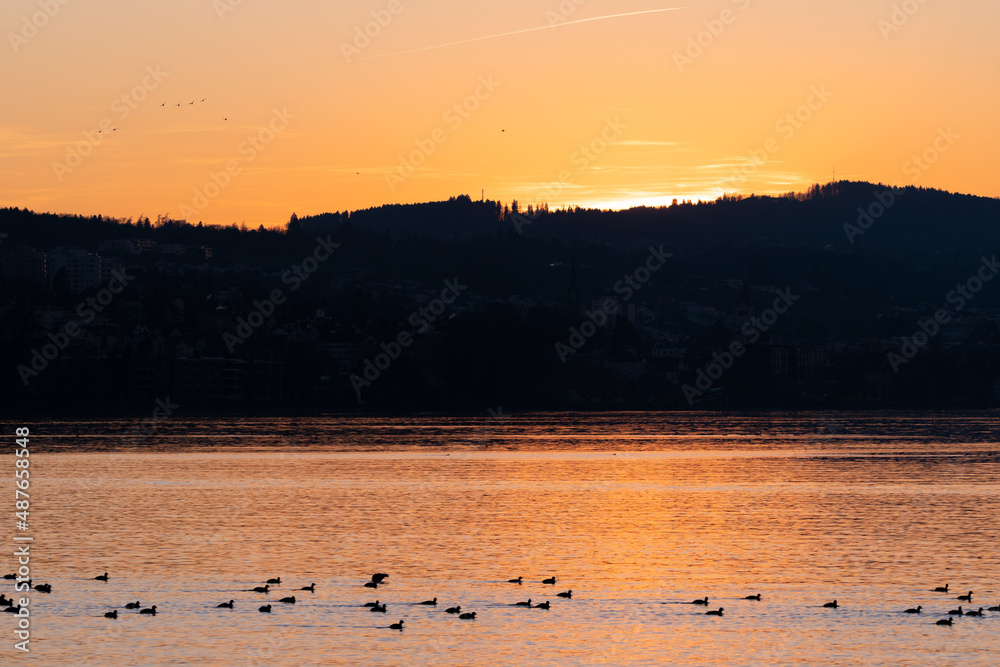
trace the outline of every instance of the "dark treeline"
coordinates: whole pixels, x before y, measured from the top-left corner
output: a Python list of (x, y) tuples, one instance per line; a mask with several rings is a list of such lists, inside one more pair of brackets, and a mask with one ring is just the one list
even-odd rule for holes
[[(893, 191), (879, 184), (839, 182), (782, 197), (732, 197), (616, 212), (473, 200), (465, 195), (441, 202), (292, 217), (277, 228), (218, 227), (166, 219), (117, 220), (0, 209), (4, 272), (0, 290), (0, 391), (5, 405), (21, 408), (145, 407), (160, 397), (191, 407), (350, 409), (555, 409), (597, 407), (967, 405), (1000, 405), (1000, 281), (986, 282), (958, 307), (947, 297), (979, 272), (1000, 244), (1000, 201), (917, 188)], [(131, 276), (126, 288), (98, 311), (84, 304), (99, 297), (104, 283), (76, 291), (54, 257), (75, 246), (100, 257), (103, 281), (113, 269)], [(744, 328), (765, 314), (782, 292), (795, 294), (794, 306), (753, 336)], [(948, 305), (949, 321), (897, 362), (923, 321)], [(704, 376), (736, 340), (747, 350), (711, 382)], [(309, 266), (318, 242), (340, 245), (329, 258)], [(651, 251), (673, 255), (660, 267), (644, 274)], [(43, 280), (29, 270), (46, 252), (49, 269)], [(56, 354), (38, 354), (76, 324)], [(434, 303), (453, 283), (461, 286), (449, 303)], [(277, 289), (282, 302), (268, 305)]]

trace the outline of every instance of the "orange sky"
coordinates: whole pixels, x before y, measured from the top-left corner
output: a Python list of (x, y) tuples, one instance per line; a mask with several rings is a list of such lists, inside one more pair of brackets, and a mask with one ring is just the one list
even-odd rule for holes
[[(837, 178), (907, 183), (1000, 197), (994, 166), (1000, 143), (996, 120), (1000, 55), (995, 40), (1000, 4), (983, 0), (694, 1), (612, 0), (507, 0), (502, 3), (417, 0), (267, 2), (263, 0), (5, 0), (0, 9), (3, 106), (0, 115), (0, 206), (125, 217), (166, 215), (211, 223), (283, 224), (294, 210), (300, 215), (402, 202), (437, 200), (464, 193), (496, 199), (616, 207), (669, 202), (673, 198), (713, 198), (724, 192), (782, 193)], [(354, 40), (367, 26), (372, 38)]]

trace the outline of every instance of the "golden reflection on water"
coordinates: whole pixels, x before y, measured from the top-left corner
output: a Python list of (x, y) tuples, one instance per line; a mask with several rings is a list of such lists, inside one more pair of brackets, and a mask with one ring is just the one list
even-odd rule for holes
[[(605, 429), (600, 441), (620, 443), (616, 451), (589, 451), (594, 438), (543, 440), (539, 447), (456, 450), (454, 441), (391, 452), (399, 443), (386, 439), (379, 453), (245, 447), (208, 451), (174, 440), (171, 451), (110, 451), (36, 454), (32, 466), (33, 575), (54, 585), (52, 595), (34, 594), (34, 659), (42, 664), (538, 664), (945, 664), (992, 659), (1000, 647), (1000, 613), (958, 620), (954, 628), (937, 628), (932, 622), (958, 604), (954, 597), (972, 588), (977, 606), (1000, 604), (996, 536), (1000, 527), (1000, 457), (992, 443), (928, 437), (839, 442), (784, 436), (777, 447), (723, 447), (724, 434), (707, 432), (654, 450), (631, 451), (621, 435)], [(354, 443), (325, 442), (300, 421), (297, 438), (330, 449), (353, 449)], [(726, 616), (714, 619), (686, 602), (706, 595)], [(124, 602), (138, 600), (161, 611), (153, 619), (123, 610)], [(244, 591), (278, 575), (285, 584), (268, 596)], [(442, 610), (453, 603), (478, 614), (477, 621), (461, 621)], [(375, 571), (391, 573), (387, 584), (374, 591), (360, 585)], [(389, 604), (388, 614), (372, 614), (358, 605), (377, 598)], [(549, 611), (510, 606), (527, 599), (553, 602)], [(439, 423), (415, 421), (404, 430), (438, 430)], [(947, 581), (957, 593), (945, 596), (929, 590)], [(929, 613), (911, 617), (899, 611), (919, 604)], [(402, 617), (407, 623), (403, 634), (384, 628)], [(293, 607), (272, 601), (292, 593), (300, 600)], [(269, 616), (256, 610), (268, 597), (276, 607)], [(411, 604), (434, 597), (443, 604), (435, 608)], [(117, 622), (102, 618), (112, 608), (120, 609)], [(292, 591), (316, 581), (316, 593)], [(521, 587), (505, 581), (520, 574), (526, 578)], [(233, 611), (214, 608), (233, 597)], [(107, 569), (108, 583), (90, 580)], [(820, 608), (838, 598), (841, 610)], [(759, 591), (761, 603), (740, 599)], [(554, 596), (572, 588), (571, 601)], [(555, 587), (537, 583), (556, 575)]]

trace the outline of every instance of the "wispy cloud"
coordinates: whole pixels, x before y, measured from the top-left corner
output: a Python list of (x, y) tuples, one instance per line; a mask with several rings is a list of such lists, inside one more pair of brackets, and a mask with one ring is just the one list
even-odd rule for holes
[(424, 47), (385, 54), (370, 56), (363, 59), (370, 59), (383, 58), (444, 48), (464, 44), (510, 36), (546, 30), (584, 23), (614, 19), (642, 15), (653, 14), (686, 9), (685, 7), (673, 7), (608, 15), (558, 23), (551, 25), (541, 26), (491, 35), (482, 36)]

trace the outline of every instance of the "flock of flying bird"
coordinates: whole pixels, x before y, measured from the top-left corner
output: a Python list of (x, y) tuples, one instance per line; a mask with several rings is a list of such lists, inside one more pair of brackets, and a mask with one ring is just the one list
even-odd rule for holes
[[(948, 618), (936, 621), (936, 625), (951, 626), (956, 616), (983, 617), (985, 611), (1000, 612), (1000, 604), (993, 607), (964, 610), (962, 606), (947, 612)], [(139, 614), (156, 616), (157, 612), (156, 604), (143, 609), (140, 601), (125, 603), (125, 609), (138, 610)], [(21, 604), (15, 605), (13, 600), (0, 593), (0, 608), (6, 613), (19, 613)], [(266, 594), (271, 593), (271, 586), (281, 586), (281, 577), (268, 579), (265, 584), (245, 591)], [(461, 620), (476, 620), (477, 612), (463, 612), (460, 605), (446, 608), (445, 613), (457, 615)], [(371, 576), (371, 580), (362, 585), (366, 588), (377, 589), (390, 576), (386, 573), (376, 573)], [(511, 606), (548, 610), (550, 606), (550, 601), (534, 604), (530, 598), (526, 601), (516, 602)], [(387, 603), (377, 600), (361, 605), (374, 613), (387, 613)], [(27, 584), (30, 588), (43, 593), (52, 593), (51, 584), (34, 584), (29, 580)], [(973, 590), (966, 594), (958, 596), (956, 600), (972, 604)], [(710, 598), (706, 597), (686, 603), (708, 607)], [(216, 608), (234, 609), (235, 601), (231, 600), (217, 604)], [(401, 619), (396, 623), (389, 625), (387, 629), (402, 630), (406, 620)], [(294, 604), (298, 601), (293, 595), (280, 598), (279, 603)], [(907, 614), (923, 614), (922, 605), (902, 611)], [(704, 613), (709, 616), (724, 616), (724, 607)], [(949, 593), (949, 583), (931, 590), (935, 593)], [(837, 600), (822, 604), (823, 608), (841, 609)], [(417, 604), (423, 606), (438, 606), (438, 597)], [(571, 599), (574, 592), (570, 589), (556, 595), (560, 598)], [(258, 612), (271, 614), (272, 604), (259, 606)], [(118, 619), (118, 609), (104, 613), (105, 618)], [(751, 601), (762, 601), (762, 595), (759, 593), (742, 598)], [(109, 576), (107, 572), (92, 579), (99, 581), (109, 582)], [(543, 585), (556, 585), (556, 577), (541, 580)], [(521, 585), (525, 580), (520, 576), (514, 579), (509, 579), (508, 583)], [(315, 583), (297, 589), (303, 591), (315, 592)], [(6, 580), (17, 580), (17, 574), (8, 574), (1, 577)]]
[[(190, 106), (203, 103), (207, 100), (203, 97), (200, 101), (196, 100), (193, 100), (187, 103), (187, 106)], [(179, 102), (173, 106), (180, 107), (185, 106)], [(223, 117), (222, 120), (224, 121), (228, 121), (228, 117)], [(164, 102), (160, 106), (165, 108), (166, 103)]]

